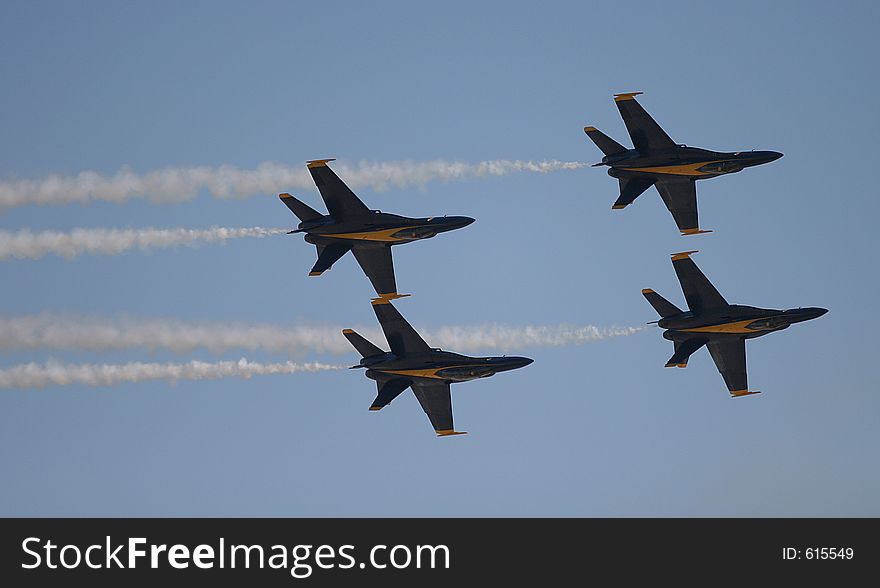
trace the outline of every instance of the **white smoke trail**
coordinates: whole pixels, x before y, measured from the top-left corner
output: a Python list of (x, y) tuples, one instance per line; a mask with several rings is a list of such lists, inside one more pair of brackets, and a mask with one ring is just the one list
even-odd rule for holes
[(213, 379), (229, 377), (249, 377), (259, 375), (288, 374), (343, 369), (345, 367), (318, 363), (297, 364), (292, 362), (272, 363), (253, 363), (243, 358), (237, 361), (224, 361), (212, 363), (193, 361), (185, 363), (150, 363), (134, 362), (122, 364), (63, 364), (52, 360), (44, 364), (31, 363), (0, 369), (0, 388), (42, 388), (49, 385), (59, 385), (82, 384), (92, 386), (109, 386), (114, 384), (140, 382), (147, 380), (167, 380), (171, 381)]
[(165, 248), (183, 245), (195, 246), (204, 243), (221, 243), (231, 239), (250, 237), (260, 238), (285, 233), (286, 229), (277, 229), (257, 227), (239, 228), (212, 227), (208, 229), (187, 229), (183, 228), (163, 229), (148, 228), (138, 229), (74, 229), (69, 232), (45, 231), (34, 233), (27, 229), (14, 232), (0, 230), (0, 261), (12, 258), (23, 258), (36, 259), (52, 253), (70, 259), (85, 253), (94, 254), (116, 255), (132, 249), (144, 250), (158, 248)]
[[(177, 353), (188, 353), (199, 347), (217, 353), (234, 349), (259, 350), (297, 355), (312, 353), (347, 354), (354, 351), (341, 334), (341, 327), (325, 326), (320, 327), (202, 323), (163, 320), (129, 319), (112, 320), (96, 318), (41, 314), (16, 317), (0, 317), (0, 350), (71, 349), (85, 351), (114, 351), (137, 348), (164, 349)], [(449, 326), (419, 331), (429, 344), (462, 352), (485, 351), (504, 351), (537, 347), (551, 347), (580, 344), (634, 334), (645, 327), (599, 327), (591, 325), (521, 326), (488, 324), (469, 326)], [(381, 346), (385, 346), (385, 338), (376, 326), (358, 330), (361, 334)]]
[[(274, 162), (265, 162), (252, 169), (240, 169), (235, 166), (166, 168), (138, 175), (127, 167), (110, 176), (91, 171), (81, 172), (75, 176), (52, 175), (43, 179), (0, 181), (0, 210), (30, 204), (62, 204), (93, 201), (123, 202), (135, 198), (146, 198), (160, 202), (182, 202), (192, 199), (203, 189), (218, 198), (241, 198), (260, 194), (265, 195), (294, 190), (314, 189), (314, 184), (304, 164), (292, 166)], [(560, 170), (578, 169), (587, 165), (579, 162), (500, 160), (485, 161), (474, 164), (434, 160), (425, 162), (402, 161), (379, 163), (362, 162), (357, 166), (335, 165), (334, 169), (352, 189), (368, 185), (379, 191), (394, 186), (422, 185), (433, 180), (447, 181), (489, 176), (500, 176), (523, 171), (545, 173)]]
[(536, 347), (556, 347), (581, 344), (634, 334), (643, 330), (645, 327), (599, 327), (591, 325), (577, 326), (570, 325), (532, 326), (515, 326), (494, 324), (474, 327), (451, 326), (439, 328), (435, 334), (426, 332), (426, 339), (439, 341), (453, 349), (471, 350), (496, 348), (511, 349), (522, 349)]

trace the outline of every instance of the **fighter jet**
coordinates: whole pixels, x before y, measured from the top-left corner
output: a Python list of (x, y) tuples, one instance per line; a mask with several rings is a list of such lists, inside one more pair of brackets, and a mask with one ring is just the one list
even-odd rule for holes
[(623, 209), (654, 184), (683, 236), (709, 232), (699, 229), (695, 181), (741, 171), (742, 169), (774, 161), (784, 154), (772, 151), (719, 152), (676, 144), (634, 98), (643, 92), (615, 94), (615, 101), (634, 145), (634, 149), (628, 149), (590, 125), (583, 130), (605, 155), (595, 166), (609, 166), (608, 174), (619, 179), (620, 194), (612, 209)]
[(818, 318), (828, 311), (823, 308), (801, 308), (786, 310), (776, 310), (728, 304), (697, 266), (690, 258), (694, 251), (672, 254), (672, 262), (686, 299), (689, 310), (684, 312), (651, 289), (645, 289), (641, 292), (662, 318), (657, 323), (659, 327), (666, 329), (662, 337), (674, 342), (674, 353), (664, 367), (686, 367), (690, 356), (704, 345), (706, 345), (732, 396), (737, 397), (759, 393), (748, 389), (746, 367), (745, 340), (788, 328), (792, 324)]
[(318, 276), (328, 269), (347, 252), (351, 251), (381, 298), (393, 299), (408, 295), (398, 295), (390, 246), (432, 237), (439, 233), (461, 228), (472, 223), (475, 219), (464, 216), (451, 216), (420, 218), (411, 218), (369, 209), (362, 202), (327, 165), (332, 159), (307, 161), (307, 166), (329, 211), (329, 215), (324, 215), (287, 193), (280, 194), (281, 200), (301, 221), (296, 229), (287, 234), (305, 233), (304, 240), (317, 246), (318, 259), (308, 275)]
[(387, 299), (377, 298), (372, 302), (374, 310), (391, 350), (387, 353), (349, 328), (342, 333), (362, 356), (361, 362), (349, 369), (366, 368), (365, 376), (377, 382), (378, 393), (370, 408), (371, 412), (381, 410), (405, 390), (411, 387), (422, 408), (427, 415), (437, 435), (444, 436), (465, 434), (454, 430), (450, 389), (450, 384), (492, 376), (496, 373), (520, 368), (533, 363), (532, 359), (514, 356), (492, 357), (470, 357), (430, 347)]

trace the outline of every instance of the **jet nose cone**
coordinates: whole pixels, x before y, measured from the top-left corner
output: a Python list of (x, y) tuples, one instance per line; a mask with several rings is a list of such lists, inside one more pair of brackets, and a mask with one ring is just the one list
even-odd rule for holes
[(795, 322), (799, 322), (811, 320), (821, 317), (829, 311), (827, 309), (818, 307), (809, 307), (807, 308), (802, 308), (792, 311), (794, 314)]
[(773, 151), (757, 151), (752, 154), (753, 165), (760, 165), (772, 162), (777, 160), (783, 156), (783, 154), (779, 152)]
[(806, 309), (811, 320), (812, 319), (817, 318), (822, 316), (828, 312), (828, 309), (818, 307)]
[(509, 369), (518, 369), (526, 366), (531, 364), (534, 360), (530, 358), (524, 357), (510, 357), (506, 358)]
[(469, 225), (473, 223), (476, 219), (470, 217), (464, 216), (457, 216), (453, 217), (449, 217), (450, 225), (455, 229), (462, 228)]

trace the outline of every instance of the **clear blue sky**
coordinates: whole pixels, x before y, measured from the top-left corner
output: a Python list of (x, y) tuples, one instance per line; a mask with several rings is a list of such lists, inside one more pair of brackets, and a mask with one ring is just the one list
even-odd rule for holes
[[(749, 385), (765, 394), (732, 400), (706, 351), (696, 353), (686, 371), (662, 368), (673, 349), (658, 330), (577, 347), (522, 350), (536, 362), (523, 370), (453, 387), (456, 425), (470, 435), (438, 440), (411, 393), (380, 413), (367, 412), (376, 386), (356, 371), (192, 382), (152, 382), (101, 388), (70, 386), (0, 393), (0, 515), (519, 516), (878, 516), (880, 401), (876, 377), (878, 200), (876, 180), (878, 9), (874, 2), (544, 2), (333, 2), (6, 2), (0, 10), (0, 180), (44, 177), (50, 173), (232, 164), (246, 169), (268, 160), (297, 164), (321, 156), (347, 161), (549, 159), (594, 162), (602, 156), (581, 131), (589, 123), (628, 144), (611, 94), (641, 89), (641, 102), (679, 143), (722, 150), (771, 149), (786, 153), (778, 162), (699, 184), (701, 224), (715, 233), (681, 238), (654, 189), (624, 211), (611, 211), (618, 184), (601, 169), (515, 175), (359, 194), (371, 207), (410, 215), (463, 214), (479, 219), (466, 229), (395, 249), (398, 283), (414, 295), (396, 305), (415, 325), (476, 323), (638, 325), (657, 318), (639, 293), (646, 286), (683, 303), (668, 253), (698, 248), (695, 260), (730, 302), (772, 307), (823, 306), (828, 316), (748, 343)], [(350, 257), (319, 279), (307, 278), (315, 248), (287, 236), (191, 249), (1, 263), (0, 313), (13, 316), (43, 312), (246, 323), (372, 325), (369, 283)], [(224, 202), (203, 194), (193, 202), (27, 206), (0, 213), (0, 228), (287, 226), (295, 222), (274, 193)], [(1, 367), (53, 357), (69, 362), (214, 359), (284, 360), (261, 353), (175, 355), (141, 350), (105, 354), (45, 351), (6, 353)], [(298, 194), (317, 206), (316, 192)]]

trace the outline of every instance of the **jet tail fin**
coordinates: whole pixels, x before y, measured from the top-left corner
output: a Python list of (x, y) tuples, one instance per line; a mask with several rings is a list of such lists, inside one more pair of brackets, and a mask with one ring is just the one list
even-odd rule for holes
[(683, 313), (679, 308), (651, 289), (643, 289), (642, 294), (657, 312), (663, 318)]
[(279, 196), (283, 203), (303, 222), (317, 219), (324, 216), (303, 202), (286, 193), (279, 194)]
[(622, 152), (627, 150), (626, 148), (594, 127), (590, 126), (584, 127), (584, 131), (587, 135), (605, 155), (610, 155)]
[(351, 329), (344, 329), (342, 333), (355, 349), (360, 353), (362, 357), (368, 357), (385, 353), (381, 349)]

